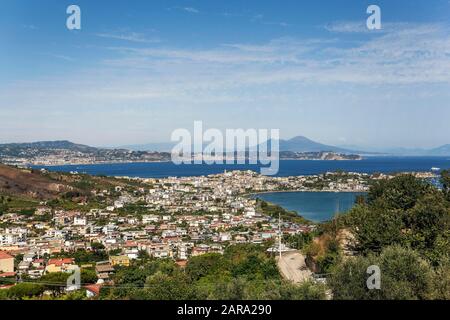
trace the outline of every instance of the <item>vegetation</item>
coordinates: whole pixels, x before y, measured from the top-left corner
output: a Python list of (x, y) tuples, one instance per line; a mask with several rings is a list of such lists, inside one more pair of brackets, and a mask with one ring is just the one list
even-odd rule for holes
[(296, 212), (288, 211), (280, 206), (267, 202), (258, 198), (257, 203), (258, 207), (262, 214), (278, 219), (279, 215), (283, 220), (301, 224), (311, 224), (310, 221), (300, 216)]
[(371, 188), (366, 203), (356, 206), (349, 214), (347, 218), (348, 224), (356, 238), (355, 249), (364, 254), (372, 252), (381, 252), (385, 247), (395, 244), (400, 244), (418, 251), (434, 265), (439, 264), (439, 260), (444, 258), (450, 251), (450, 205), (443, 192), (432, 186), (409, 175), (403, 175), (388, 181), (383, 181), (376, 184)]
[[(308, 264), (315, 272), (327, 275), (327, 286), (310, 281), (297, 286), (282, 279), (274, 259), (266, 251), (269, 242), (264, 245), (245, 244), (228, 246), (223, 254), (207, 254), (191, 258), (184, 269), (170, 259), (153, 259), (144, 251), (139, 252), (139, 259), (135, 260), (130, 267), (117, 267), (113, 279), (114, 285), (106, 286), (101, 290), (100, 299), (142, 299), (146, 300), (215, 299), (231, 300), (252, 299), (325, 299), (325, 291), (330, 288), (334, 299), (450, 299), (450, 171), (443, 171), (441, 178), (442, 190), (411, 175), (401, 175), (389, 180), (380, 180), (373, 183), (366, 197), (358, 197), (356, 205), (348, 214), (337, 216), (333, 221), (321, 224), (313, 234), (284, 235), (284, 242), (291, 247), (302, 251), (307, 255)], [(19, 299), (44, 298), (44, 292), (51, 292), (50, 299), (85, 299), (84, 291), (66, 294), (65, 289), (68, 273), (49, 273), (36, 280), (20, 283), (10, 289), (0, 290), (0, 299)], [(47, 203), (54, 208), (80, 208), (78, 201), (88, 190), (97, 189), (112, 193), (116, 192), (112, 186), (121, 183), (109, 178), (84, 176), (76, 178), (69, 175), (48, 173), (52, 181), (64, 182), (77, 189), (66, 193), (63, 199), (53, 199)], [(0, 215), (13, 212), (25, 217), (34, 215), (38, 203), (35, 199), (7, 196), (0, 197)], [(108, 259), (108, 254), (101, 243), (91, 243), (92, 249), (54, 255), (53, 257), (73, 257), (78, 265), (91, 264)], [(301, 224), (310, 224), (307, 220), (276, 205), (258, 199), (258, 210), (265, 215)], [(367, 270), (369, 266), (378, 266), (381, 271), (381, 290), (369, 290), (366, 283), (368, 276)], [(137, 202), (126, 206), (117, 212), (125, 214), (132, 212), (138, 215), (146, 212), (145, 204)], [(97, 276), (94, 269), (82, 269), (82, 284), (97, 282)], [(86, 196), (96, 207), (102, 199), (91, 194)], [(23, 258), (19, 255), (14, 258), (16, 266)], [(51, 220), (51, 213), (47, 213), (41, 219)], [(346, 243), (344, 235), (352, 235)], [(120, 250), (108, 253), (120, 254)]]
[(441, 174), (441, 182), (443, 186), (443, 191), (448, 201), (450, 201), (450, 170), (444, 170)]
[(74, 252), (63, 252), (53, 255), (53, 257), (58, 258), (74, 258), (76, 264), (80, 265), (98, 262), (108, 260), (108, 254), (103, 247), (100, 249), (92, 248), (93, 250), (91, 251), (80, 249)]
[(300, 250), (304, 249), (304, 248), (312, 242), (314, 236), (313, 233), (309, 232), (310, 233), (301, 233), (293, 235), (284, 235), (283, 238), (283, 243), (286, 243), (290, 248)]
[(116, 288), (106, 288), (101, 291), (101, 299), (143, 299), (154, 300), (159, 299), (168, 300), (191, 299), (222, 299), (226, 300), (243, 299), (325, 299), (325, 288), (321, 285), (308, 282), (301, 286), (291, 284), (281, 279), (274, 259), (266, 254), (265, 247), (254, 245), (237, 245), (228, 247), (223, 254), (207, 254), (191, 258), (185, 269), (180, 269), (172, 260), (149, 260), (135, 264), (128, 268), (120, 268), (115, 275)]
[[(329, 280), (329, 284), (333, 292), (335, 299), (350, 299), (365, 300), (380, 299), (385, 300), (389, 299), (398, 300), (433, 299), (445, 298), (448, 293), (448, 278), (447, 281), (447, 288), (440, 292), (438, 287), (434, 284), (441, 282), (439, 278), (428, 261), (422, 258), (416, 251), (398, 246), (391, 246), (383, 249), (380, 254), (371, 254), (350, 259), (338, 265)], [(368, 277), (367, 268), (372, 265), (380, 266), (381, 273), (381, 283), (380, 290), (369, 290), (366, 283)]]
[[(448, 197), (449, 173), (445, 170), (442, 174), (442, 190), (410, 175), (402, 175), (389, 180), (380, 181), (374, 184), (365, 200), (358, 199), (358, 204), (344, 217), (339, 218), (339, 223), (349, 230), (355, 238), (351, 247), (357, 255), (346, 259), (337, 259), (321, 269), (330, 271), (329, 285), (335, 299), (448, 299), (450, 295), (450, 203)], [(381, 276), (381, 290), (369, 290), (366, 284), (368, 266), (380, 266)], [(333, 250), (327, 249), (327, 254)]]
[[(23, 300), (21, 299), (36, 297), (40, 296), (44, 293), (45, 289), (44, 285), (39, 284), (27, 283), (20, 283), (16, 285), (7, 290), (5, 290), (5, 294), (8, 299), (15, 300)], [(0, 297), (1, 299), (1, 295), (0, 293)]]

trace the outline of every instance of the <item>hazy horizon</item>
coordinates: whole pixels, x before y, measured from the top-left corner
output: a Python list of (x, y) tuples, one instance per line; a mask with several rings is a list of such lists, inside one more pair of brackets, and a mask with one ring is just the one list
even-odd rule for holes
[[(42, 142), (64, 141), (68, 141), (72, 143), (91, 146), (91, 147), (113, 149), (130, 148), (134, 150), (144, 150), (161, 152), (162, 151), (170, 151), (170, 150), (177, 142), (166, 141), (141, 143), (135, 143), (119, 145), (91, 145), (86, 143), (64, 139), (51, 139), (53, 140), (20, 141), (0, 142), (0, 144), (20, 144)], [(380, 147), (372, 146), (337, 144), (336, 145), (328, 144), (331, 146), (349, 150), (351, 151), (372, 152), (389, 152), (412, 151), (425, 151), (441, 147), (450, 145), (450, 143), (428, 147), (416, 147), (392, 146)], [(286, 141), (303, 136), (299, 135), (294, 137), (286, 138), (281, 137), (280, 140)], [(315, 143), (327, 145), (327, 144), (317, 140), (304, 137)], [(163, 146), (170, 146), (170, 149), (163, 150)], [(152, 146), (147, 149), (145, 148), (139, 149), (139, 147), (144, 147), (147, 146)], [(204, 146), (208, 146), (208, 142), (204, 142)], [(267, 141), (260, 142), (258, 143), (266, 143)]]

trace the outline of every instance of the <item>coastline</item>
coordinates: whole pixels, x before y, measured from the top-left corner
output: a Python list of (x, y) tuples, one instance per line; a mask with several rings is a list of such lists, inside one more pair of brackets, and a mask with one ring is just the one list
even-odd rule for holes
[(292, 191), (284, 192), (286, 191), (267, 192), (263, 192), (247, 194), (247, 197), (254, 196), (252, 199), (259, 200), (271, 205), (280, 207), (287, 212), (291, 212), (314, 225), (319, 225), (331, 221), (337, 214), (343, 214), (347, 213), (350, 209), (346, 209), (335, 213), (328, 218), (324, 219), (320, 218), (322, 213), (320, 209), (317, 212), (311, 211), (313, 209), (304, 209), (296, 208), (294, 209), (286, 207), (286, 203), (275, 202), (267, 200), (262, 197), (258, 197), (258, 195), (270, 194), (287, 193), (314, 193), (318, 194), (321, 193), (340, 194), (349, 193), (356, 194), (367, 195), (367, 192), (350, 191), (342, 192), (334, 192), (324, 191)]
[[(54, 164), (46, 164), (37, 162), (31, 163), (22, 163), (18, 164), (8, 163), (4, 163), (10, 165), (25, 166), (29, 167), (34, 166), (50, 167), (67, 166), (88, 165), (113, 164), (136, 164), (143, 163), (141, 164), (148, 163), (174, 163), (170, 160), (159, 160), (137, 161), (133, 161), (107, 161), (85, 162), (77, 162)], [(360, 159), (307, 159), (285, 158), (281, 158), (278, 160), (289, 161), (316, 161), (321, 162), (319, 161), (330, 162), (336, 162), (345, 161), (343, 162), (352, 161), (361, 161), (365, 160), (364, 158)], [(218, 165), (226, 165), (225, 161), (222, 163), (218, 163)]]
[(273, 191), (268, 191), (254, 192), (245, 194), (245, 196), (249, 196), (263, 194), (287, 193), (362, 193), (366, 194), (368, 192), (366, 191), (346, 190), (275, 190)]
[[(51, 164), (37, 164), (33, 163), (21, 164), (22, 166), (31, 167), (56, 167), (69, 166), (98, 165), (122, 164), (135, 164), (156, 163), (172, 163), (172, 161), (166, 160), (154, 160), (150, 161), (108, 161), (102, 162), (78, 163), (73, 163)], [(19, 166), (21, 165), (17, 164), (15, 164)]]
[[(95, 175), (102, 175), (120, 178), (145, 179), (174, 177), (172, 178), (205, 177), (211, 175), (219, 175), (225, 172), (240, 171), (250, 171), (258, 173), (261, 167), (257, 165), (210, 165), (206, 164), (198, 165), (177, 165), (170, 161), (159, 160), (147, 161), (110, 161), (90, 163), (55, 164), (31, 164), (21, 166), (28, 169), (55, 171)], [(298, 160), (281, 160), (279, 173), (271, 177), (280, 178), (292, 178), (318, 176), (329, 173), (341, 172), (363, 176), (369, 176), (376, 173), (383, 175), (412, 174), (420, 178), (438, 178), (438, 173), (429, 171), (431, 167), (436, 166), (444, 168), (450, 167), (450, 162), (443, 161), (439, 162), (433, 160), (413, 161), (404, 165), (402, 161), (397, 160), (385, 162), (377, 160), (373, 162), (366, 158), (365, 161), (345, 161), (341, 162), (321, 160), (312, 161)], [(288, 189), (286, 190), (266, 190), (258, 192), (252, 190), (249, 194), (276, 192), (360, 192), (365, 190), (337, 189)]]

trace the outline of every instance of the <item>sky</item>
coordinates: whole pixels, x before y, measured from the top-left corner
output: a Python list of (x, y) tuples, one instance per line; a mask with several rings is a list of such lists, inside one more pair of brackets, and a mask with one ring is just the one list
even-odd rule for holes
[[(341, 0), (194, 0), (190, 1), (98, 0), (1, 0), (0, 10), (0, 143), (52, 140), (67, 140), (95, 146), (114, 146), (170, 141), (171, 132), (179, 128), (192, 130), (194, 121), (203, 121), (204, 128), (233, 129), (280, 129), (280, 136), (285, 139), (300, 135), (328, 144), (379, 148), (394, 147), (433, 147), (450, 143), (450, 0), (385, 1)], [(381, 7), (382, 30), (370, 30), (366, 27), (367, 7), (372, 4)], [(72, 3), (81, 7), (81, 30), (67, 30), (67, 7)]]

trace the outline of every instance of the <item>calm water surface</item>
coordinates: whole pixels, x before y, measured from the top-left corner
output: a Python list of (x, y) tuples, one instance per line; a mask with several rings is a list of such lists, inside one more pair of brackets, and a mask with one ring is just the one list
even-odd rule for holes
[(275, 193), (268, 193), (258, 194), (253, 196), (278, 205), (290, 211), (294, 211), (305, 218), (315, 222), (320, 222), (330, 220), (337, 212), (341, 213), (346, 212), (353, 207), (357, 196), (360, 195), (364, 195), (364, 193), (334, 192), (279, 192)]
[[(378, 172), (382, 173), (430, 171), (433, 166), (441, 169), (450, 168), (450, 158), (446, 157), (371, 157), (360, 161), (313, 161), (281, 160), (279, 173), (276, 176), (287, 176), (310, 175), (320, 174), (329, 171), (334, 171), (341, 170), (349, 172), (372, 173)], [(49, 170), (66, 172), (75, 171), (94, 175), (121, 176), (151, 178), (178, 177), (201, 176), (205, 175), (222, 173), (226, 170), (230, 171), (235, 170), (251, 170), (259, 172), (261, 167), (257, 165), (176, 165), (171, 162), (161, 162), (159, 163), (136, 163), (114, 164), (74, 165), (44, 167), (42, 166), (36, 166), (36, 168), (45, 168)]]

